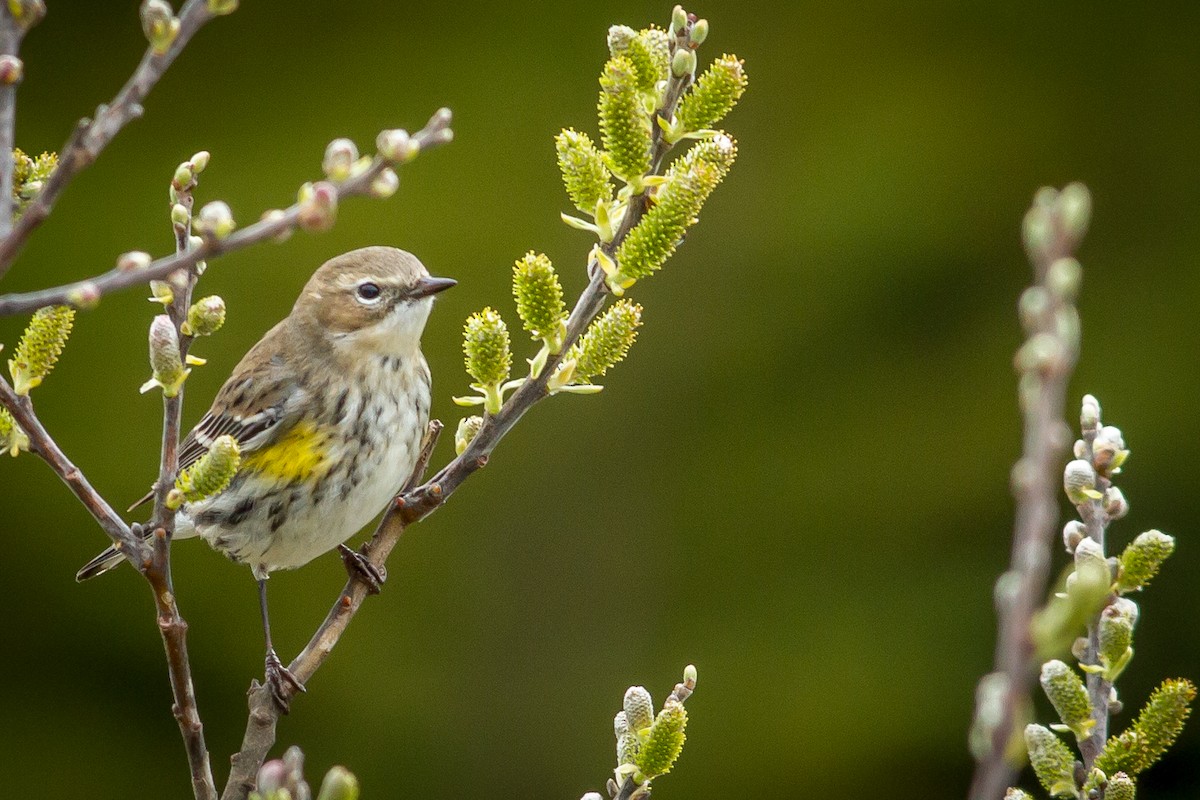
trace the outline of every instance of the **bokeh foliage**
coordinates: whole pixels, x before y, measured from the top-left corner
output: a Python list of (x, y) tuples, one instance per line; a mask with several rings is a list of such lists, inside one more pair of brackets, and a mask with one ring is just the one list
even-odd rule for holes
[[(598, 397), (541, 406), (452, 504), (405, 536), (384, 594), (367, 608), (281, 730), (280, 744), (302, 743), (315, 773), (346, 762), (371, 797), (384, 787), (422, 797), (579, 797), (611, 763), (611, 696), (624, 685), (659, 680), (693, 660), (705, 685), (690, 707), (689, 742), (663, 796), (827, 796), (962, 797), (967, 779), (966, 733), (975, 682), (992, 661), (991, 584), (1008, 557), (1011, 512), (1007, 473), (1020, 445), (1011, 357), (1020, 339), (1014, 304), (1028, 277), (1017, 228), (1035, 186), (1085, 180), (1096, 199), (1093, 226), (1083, 250), (1083, 353), (1072, 396), (1094, 391), (1125, 422), (1138, 466), (1121, 484), (1133, 508), (1113, 540), (1154, 526), (1179, 537), (1171, 569), (1144, 598), (1137, 667), (1122, 679), (1128, 697), (1147, 697), (1158, 675), (1196, 675), (1200, 643), (1194, 575), (1200, 574), (1200, 504), (1189, 469), (1195, 426), (1200, 181), (1197, 7), (1027, 3), (711, 3), (693, 8), (713, 23), (707, 52), (738, 52), (753, 73), (753, 90), (729, 119), (739, 138), (739, 164), (666, 272), (636, 287), (633, 298), (652, 307), (636, 350)], [(287, 311), (309, 273), (328, 256), (368, 243), (403, 246), (461, 285), (438, 303), (425, 341), (435, 375), (435, 415), (456, 420), (460, 320), (483, 303), (507, 296), (512, 263), (535, 241), (554, 261), (572, 298), (582, 286), (586, 236), (567, 229), (552, 136), (565, 125), (590, 130), (607, 25), (665, 23), (670, 4), (287, 3), (262, 0), (206, 27), (149, 99), (146, 112), (70, 190), (3, 286), (21, 290), (107, 268), (121, 251), (171, 248), (164, 175), (199, 148), (213, 152), (200, 200), (222, 197), (247, 222), (317, 175), (326, 142), (344, 135), (366, 146), (381, 127), (417, 126), (440, 104), (455, 109), (456, 142), (409, 167), (393, 200), (347, 202), (335, 230), (214, 260), (204, 282), (230, 305), (226, 327), (188, 383), (187, 422), (194, 422), (241, 353)], [(188, 784), (148, 596), (131, 574), (76, 587), (73, 570), (106, 543), (87, 516), (34, 458), (0, 461), (0, 582), (10, 600), (0, 672), (0, 775), (7, 792), (127, 798), (132, 770), (146, 796), (185, 796)], [(70, 348), (37, 399), (42, 418), (99, 487), (117, 502), (142, 495), (157, 463), (159, 402), (135, 393), (145, 376), (145, 326), (154, 308), (133, 291), (78, 316)], [(143, 48), (135, 4), (58, 0), (23, 47), (27, 76), (18, 96), (18, 145), (31, 154), (59, 147), (76, 118), (116, 92)], [(241, 734), (247, 682), (262, 670), (253, 581), (215, 554), (188, 542), (174, 561), (202, 710), (218, 774)], [(273, 631), (285, 655), (301, 646), (344, 580), (333, 556), (274, 580)], [(1139, 788), (1145, 797), (1192, 797), (1200, 736), (1193, 727)], [(14, 344), (24, 321), (2, 320), (0, 341)]]

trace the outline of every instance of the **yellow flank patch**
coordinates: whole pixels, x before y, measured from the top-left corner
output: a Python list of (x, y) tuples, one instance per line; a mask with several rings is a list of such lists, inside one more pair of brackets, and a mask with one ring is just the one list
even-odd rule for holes
[(328, 465), (327, 455), (330, 432), (309, 422), (302, 422), (295, 426), (277, 441), (266, 447), (249, 455), (243, 460), (242, 469), (261, 474), (288, 483), (306, 481), (316, 474), (324, 472)]

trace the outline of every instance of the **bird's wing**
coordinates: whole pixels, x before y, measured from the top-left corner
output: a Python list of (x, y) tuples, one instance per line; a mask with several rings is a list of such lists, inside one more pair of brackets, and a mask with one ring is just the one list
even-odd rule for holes
[[(273, 329), (247, 353), (218, 393), (211, 408), (181, 442), (178, 453), (178, 472), (191, 466), (208, 451), (217, 438), (223, 435), (233, 435), (243, 456), (276, 440), (300, 418), (307, 392), (299, 383), (297, 372), (277, 345), (282, 324)], [(152, 491), (130, 507), (130, 511), (153, 498)]]

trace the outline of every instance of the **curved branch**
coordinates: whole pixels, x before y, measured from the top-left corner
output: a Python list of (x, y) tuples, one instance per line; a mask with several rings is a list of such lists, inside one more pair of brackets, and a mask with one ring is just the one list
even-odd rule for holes
[(206, 0), (188, 0), (179, 13), (180, 30), (170, 47), (161, 55), (149, 46), (135, 71), (111, 102), (98, 108), (94, 119), (82, 118), (60, 152), (58, 164), (46, 181), (45, 185), (11, 229), (0, 228), (5, 234), (0, 241), (0, 278), (6, 274), (30, 235), (49, 217), (55, 203), (72, 179), (90, 165), (125, 126), (143, 114), (142, 102), (198, 30), (214, 16), (208, 9)]
[[(593, 257), (588, 265), (589, 283), (579, 297), (567, 321), (567, 331), (560, 353), (549, 357), (537, 378), (528, 379), (512, 393), (496, 415), (486, 415), (481, 427), (466, 449), (427, 481), (404, 492), (395, 499), (362, 552), (380, 570), (406, 527), (435, 512), (472, 473), (485, 466), (493, 449), (532, 406), (549, 395), (546, 384), (561, 361), (605, 305), (609, 292), (597, 260)], [(232, 769), (221, 800), (243, 800), (254, 787), (255, 775), (275, 741), (276, 724), (282, 712), (268, 689), (254, 682), (249, 693), (249, 715), (241, 749), (231, 758)], [(319, 628), (288, 668), (301, 684), (307, 682), (332, 651), (369, 592), (367, 584), (357, 577), (351, 577)], [(610, 257), (647, 211), (644, 195), (630, 197), (629, 206), (613, 239), (602, 247)], [(670, 79), (658, 115), (670, 120), (681, 96), (693, 80), (690, 74)], [(670, 147), (657, 125), (652, 136), (651, 174), (660, 174)], [(0, 315), (4, 308), (0, 297)]]
[[(178, 270), (191, 270), (197, 263), (275, 238), (299, 228), (302, 208), (298, 202), (279, 213), (237, 230), (224, 239), (208, 239), (199, 247), (157, 259), (143, 269), (125, 271), (115, 268), (93, 278), (38, 291), (0, 296), (0, 317), (28, 313), (49, 305), (92, 305), (103, 295), (156, 280), (163, 280)], [(332, 183), (338, 202), (348, 197), (369, 195), (373, 181), (396, 163), (377, 155), (369, 168), (362, 173), (339, 183)], [(427, 125), (411, 137), (422, 151), (448, 142), (452, 138), (449, 110), (442, 109), (432, 117)]]

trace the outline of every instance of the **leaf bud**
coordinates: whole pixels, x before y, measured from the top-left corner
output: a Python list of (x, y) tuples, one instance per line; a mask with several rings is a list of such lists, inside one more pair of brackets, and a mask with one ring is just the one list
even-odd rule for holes
[(701, 45), (706, 39), (709, 32), (709, 24), (707, 19), (699, 19), (693, 25), (689, 37), (691, 45), (694, 47)]
[(694, 51), (687, 49), (679, 49), (674, 53), (671, 63), (671, 67), (672, 75), (677, 78), (694, 75), (697, 64), (697, 59)]
[(1086, 234), (1090, 221), (1092, 202), (1090, 192), (1084, 184), (1077, 182), (1066, 185), (1058, 195), (1057, 204), (1061, 222), (1064, 230), (1071, 238), (1077, 242)]
[(360, 792), (358, 780), (354, 774), (342, 766), (334, 766), (326, 773), (317, 796), (317, 800), (357, 800)]
[(672, 31), (677, 35), (681, 34), (686, 31), (688, 22), (688, 15), (681, 5), (677, 5), (673, 8), (672, 15)]
[(466, 450), (470, 443), (478, 433), (483, 423), (483, 418), (479, 416), (469, 416), (460, 420), (455, 435), (455, 445), (456, 455), (460, 455)]
[(1049, 729), (1037, 724), (1026, 725), (1024, 735), (1031, 763), (1039, 780), (1048, 793), (1054, 797), (1078, 797), (1074, 779), (1074, 759), (1067, 745)]
[(385, 199), (395, 194), (399, 187), (399, 178), (396, 172), (390, 167), (386, 167), (374, 179), (371, 183), (368, 191), (371, 196), (380, 199)]
[(394, 163), (407, 163), (416, 157), (419, 153), (419, 144), (403, 129), (383, 130), (378, 136), (376, 142), (377, 150), (382, 157)]
[(1087, 534), (1085, 525), (1078, 520), (1071, 520), (1064, 525), (1063, 530), (1063, 540), (1065, 548), (1068, 553), (1073, 554), (1077, 546)]
[(1081, 414), (1080, 419), (1081, 429), (1084, 434), (1098, 431), (1100, 425), (1101, 413), (1101, 408), (1098, 400), (1092, 394), (1088, 394), (1083, 397), (1081, 404)]
[(302, 186), (298, 196), (299, 209), (298, 222), (301, 228), (311, 231), (324, 231), (330, 229), (336, 221), (338, 198), (336, 188), (328, 182), (318, 182), (314, 184), (307, 183)]
[(1102, 503), (1104, 510), (1110, 521), (1120, 519), (1127, 515), (1129, 508), (1128, 503), (1119, 487), (1114, 486), (1110, 486), (1104, 491)]
[(212, 15), (217, 16), (227, 15), (236, 11), (239, 5), (239, 0), (207, 0), (207, 6), (208, 10)]
[(186, 320), (181, 326), (181, 331), (184, 335), (193, 336), (208, 336), (219, 330), (225, 321), (226, 309), (225, 303), (221, 297), (216, 295), (211, 295), (196, 301), (189, 309)]
[(12, 86), (18, 83), (23, 79), (23, 63), (21, 59), (14, 55), (8, 54), (0, 55), (0, 85)]
[(144, 393), (155, 387), (161, 387), (166, 397), (175, 397), (190, 371), (183, 366), (177, 332), (169, 317), (165, 314), (156, 316), (152, 322), (149, 333), (149, 356), (152, 369), (152, 378), (142, 385), (140, 392)]
[(11, 16), (23, 29), (27, 31), (41, 21), (47, 12), (44, 0), (8, 0), (7, 5)]
[(101, 292), (97, 284), (91, 281), (84, 281), (73, 286), (68, 293), (67, 298), (69, 304), (74, 307), (84, 309), (93, 308), (100, 302)]
[(1084, 504), (1092, 500), (1100, 500), (1104, 495), (1096, 490), (1096, 471), (1088, 461), (1081, 459), (1077, 459), (1068, 463), (1064, 471), (1064, 489), (1068, 498), (1076, 505)]
[(1106, 475), (1118, 472), (1128, 458), (1130, 450), (1126, 449), (1122, 433), (1119, 428), (1112, 426), (1103, 426), (1099, 430), (1092, 445), (1093, 463), (1099, 472)]
[(354, 142), (346, 138), (338, 138), (331, 141), (326, 149), (322, 165), (325, 175), (331, 180), (340, 182), (349, 177), (352, 165), (359, 159), (359, 152)]
[(1048, 269), (1046, 277), (1046, 284), (1054, 295), (1065, 301), (1073, 301), (1078, 293), (1082, 278), (1082, 268), (1079, 262), (1072, 256), (1058, 259), (1052, 263)]
[(1079, 740), (1086, 739), (1096, 722), (1092, 717), (1092, 708), (1088, 693), (1080, 676), (1065, 663), (1056, 659), (1043, 664), (1040, 674), (1040, 682), (1044, 691), (1066, 728), (1072, 731)]
[(116, 270), (123, 272), (131, 272), (144, 269), (150, 265), (152, 261), (151, 255), (143, 251), (129, 251), (118, 256), (116, 263)]
[(219, 240), (226, 238), (232, 233), (236, 226), (232, 213), (228, 205), (222, 201), (212, 201), (202, 207), (193, 224), (199, 234)]

